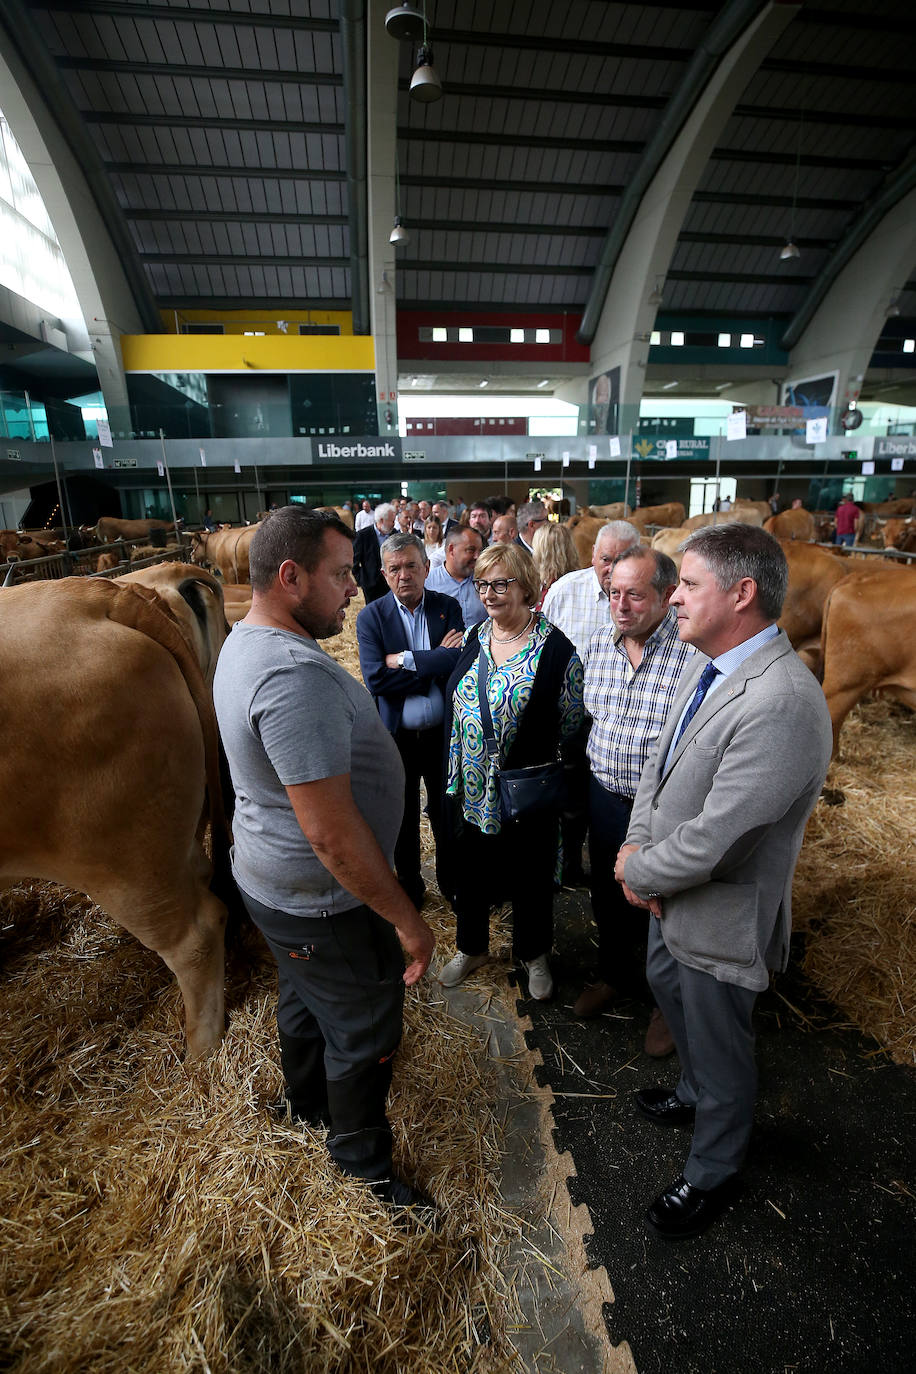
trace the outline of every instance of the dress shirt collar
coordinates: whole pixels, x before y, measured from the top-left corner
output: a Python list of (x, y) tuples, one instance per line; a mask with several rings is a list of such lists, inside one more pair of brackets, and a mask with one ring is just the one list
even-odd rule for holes
[(712, 661), (722, 676), (726, 677), (735, 672), (737, 668), (759, 648), (777, 636), (779, 632), (778, 626), (773, 622), (755, 635), (730, 649)]

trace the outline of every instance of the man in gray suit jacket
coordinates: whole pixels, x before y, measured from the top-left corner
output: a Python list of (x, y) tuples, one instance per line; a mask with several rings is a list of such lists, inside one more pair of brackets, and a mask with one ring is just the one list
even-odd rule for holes
[(643, 771), (615, 873), (629, 899), (653, 912), (647, 959), (649, 985), (673, 1034), (682, 1073), (676, 1089), (646, 1089), (636, 1095), (637, 1107), (658, 1125), (694, 1124), (693, 1139), (683, 1175), (657, 1197), (646, 1216), (655, 1233), (672, 1240), (700, 1234), (733, 1198), (751, 1133), (756, 1089), (752, 1012), (757, 993), (767, 987), (770, 969), (785, 968), (789, 950), (792, 878), (806, 823), (821, 789), (831, 755), (831, 725), (822, 690), (777, 626), (788, 581), (787, 561), (777, 541), (757, 527), (728, 524), (696, 531), (686, 542), (679, 584), (670, 601), (678, 616), (680, 638), (702, 652), (684, 678), (654, 753)]

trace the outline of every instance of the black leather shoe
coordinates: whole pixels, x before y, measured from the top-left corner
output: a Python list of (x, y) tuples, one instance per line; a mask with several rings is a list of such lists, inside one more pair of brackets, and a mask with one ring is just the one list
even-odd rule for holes
[(699, 1235), (714, 1221), (736, 1196), (739, 1190), (738, 1176), (734, 1175), (710, 1190), (702, 1190), (693, 1186), (682, 1176), (657, 1197), (646, 1213), (646, 1220), (656, 1235), (667, 1240), (688, 1239)]
[(636, 1104), (641, 1113), (656, 1124), (665, 1126), (691, 1124), (695, 1117), (695, 1107), (681, 1101), (674, 1093), (662, 1088), (639, 1090), (635, 1096)]

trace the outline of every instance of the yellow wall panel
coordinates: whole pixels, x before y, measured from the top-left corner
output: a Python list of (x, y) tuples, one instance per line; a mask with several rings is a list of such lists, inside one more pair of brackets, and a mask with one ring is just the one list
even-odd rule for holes
[(272, 372), (322, 371), (326, 372), (373, 371), (375, 367), (374, 340), (369, 336), (358, 335), (323, 336), (274, 335), (259, 337), (237, 335), (125, 335), (120, 339), (125, 372), (244, 372), (252, 370)]

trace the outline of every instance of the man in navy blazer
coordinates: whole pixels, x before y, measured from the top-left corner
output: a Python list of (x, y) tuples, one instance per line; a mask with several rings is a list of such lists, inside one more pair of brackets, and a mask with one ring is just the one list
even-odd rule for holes
[(393, 736), (405, 767), (405, 793), (404, 816), (395, 849), (395, 868), (400, 882), (419, 910), (426, 891), (420, 871), (420, 780), (426, 783), (427, 809), (437, 848), (437, 877), (440, 887), (440, 826), (442, 813), (444, 686), (456, 662), (464, 631), (461, 607), (455, 598), (424, 588), (429, 565), (421, 540), (411, 533), (394, 533), (382, 544), (381, 553), (383, 574), (391, 591), (365, 607), (357, 616), (356, 627), (361, 669), (365, 685), (374, 697), (383, 722)]
[(395, 524), (395, 507), (390, 503), (382, 503), (375, 508), (373, 525), (364, 527), (357, 533), (353, 547), (353, 571), (355, 579), (363, 592), (367, 603), (386, 595), (387, 588), (382, 567), (380, 551), (381, 545), (392, 532)]

